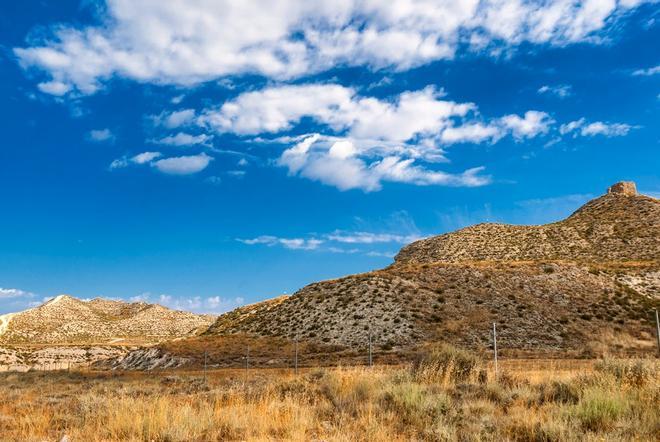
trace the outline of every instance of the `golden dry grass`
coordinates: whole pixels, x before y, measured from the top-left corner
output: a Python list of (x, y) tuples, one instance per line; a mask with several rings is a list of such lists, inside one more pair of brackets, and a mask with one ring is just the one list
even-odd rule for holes
[(469, 354), (444, 347), (410, 367), (304, 369), (296, 376), (291, 370), (275, 369), (244, 370), (228, 369), (210, 371), (205, 382), (202, 372), (187, 371), (146, 373), (77, 372), (6, 374), (0, 376), (0, 441), (32, 441), (59, 440), (66, 434), (70, 441), (194, 441), (239, 440), (347, 441), (470, 440), (500, 441), (658, 440), (660, 436), (660, 401), (659, 364), (657, 360), (593, 361), (502, 361), (497, 380), (492, 367)]

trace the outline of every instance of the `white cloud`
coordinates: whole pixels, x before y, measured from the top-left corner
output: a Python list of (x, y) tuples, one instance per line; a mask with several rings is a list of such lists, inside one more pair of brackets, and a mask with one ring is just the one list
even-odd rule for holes
[(514, 137), (518, 139), (531, 138), (541, 134), (547, 133), (551, 124), (554, 122), (547, 113), (536, 111), (527, 111), (522, 118), (517, 115), (509, 115), (502, 117), (501, 121), (504, 126), (511, 131)]
[(131, 161), (136, 164), (143, 164), (148, 163), (161, 156), (162, 154), (159, 152), (143, 152), (131, 158)]
[(480, 143), (486, 141), (490, 141), (494, 142), (500, 139), (504, 134), (502, 128), (494, 124), (486, 125), (480, 122), (473, 123), (469, 123), (456, 127), (449, 127), (442, 132), (440, 140), (448, 144), (459, 143)]
[(152, 165), (161, 172), (168, 174), (179, 175), (187, 175), (197, 173), (205, 169), (213, 159), (213, 158), (203, 153), (198, 155), (174, 157), (162, 159), (154, 162)]
[(288, 249), (301, 250), (315, 250), (325, 241), (313, 238), (309, 239), (297, 238), (284, 238), (268, 235), (263, 235), (252, 239), (238, 239), (236, 240), (248, 245), (255, 245), (260, 244), (270, 246), (280, 245)]
[(355, 232), (336, 231), (325, 236), (330, 241), (334, 241), (342, 243), (357, 244), (393, 243), (408, 244), (421, 238), (422, 237), (416, 234), (404, 235), (388, 233), (381, 233), (365, 232), (361, 231)]
[(561, 125), (560, 132), (562, 135), (571, 134), (575, 137), (579, 136), (591, 136), (602, 135), (607, 137), (624, 136), (628, 134), (630, 130), (639, 127), (623, 123), (609, 123), (598, 121), (591, 123), (587, 123), (586, 119), (583, 118)]
[(164, 112), (159, 115), (151, 117), (155, 125), (164, 127), (170, 129), (178, 128), (179, 127), (184, 126), (192, 122), (195, 117), (195, 109), (184, 109), (178, 111), (168, 112)]
[(581, 127), (585, 125), (586, 119), (584, 118), (580, 118), (582, 119), (572, 121), (561, 125), (559, 130), (561, 135), (564, 135), (575, 131)]
[(603, 135), (607, 137), (619, 136), (623, 136), (627, 135), (630, 130), (634, 127), (628, 124), (620, 123), (611, 123), (611, 124), (600, 122), (595, 122), (587, 125), (581, 129), (581, 135), (586, 136)]
[(187, 134), (189, 133), (180, 132), (175, 135), (162, 138), (157, 140), (153, 140), (155, 143), (160, 144), (175, 146), (206, 145), (213, 139), (213, 137), (205, 134), (195, 135)]
[(521, 116), (514, 114), (507, 115), (492, 121), (488, 124), (484, 124), (480, 122), (469, 122), (457, 127), (449, 127), (443, 131), (440, 140), (448, 144), (457, 143), (477, 143), (488, 142), (495, 143), (508, 134), (510, 134), (517, 140), (521, 140), (527, 138), (531, 138), (548, 133), (554, 121), (547, 113), (538, 111), (527, 111), (522, 118)]
[(404, 92), (390, 102), (370, 97), (359, 97), (354, 89), (334, 84), (313, 84), (307, 85), (273, 87), (258, 91), (243, 93), (233, 100), (225, 103), (218, 109), (207, 109), (197, 122), (219, 132), (229, 132), (241, 135), (282, 132), (290, 129), (304, 117), (309, 117), (336, 130), (348, 130), (351, 137), (364, 139), (376, 139), (400, 142), (419, 135), (434, 133), (446, 125), (449, 118), (463, 116), (475, 107), (470, 103), (459, 103), (440, 99), (445, 93), (430, 87), (418, 91)]
[[(386, 232), (380, 232), (336, 230), (330, 233), (311, 235), (307, 237), (287, 238), (270, 235), (263, 235), (249, 239), (236, 239), (242, 243), (248, 245), (264, 245), (269, 247), (278, 246), (293, 250), (315, 251), (346, 254), (363, 254), (369, 256), (385, 256), (390, 257), (390, 253), (379, 250), (364, 249), (359, 246), (377, 247), (383, 244), (407, 244), (423, 237), (417, 233), (410, 233), (406, 234)], [(353, 248), (344, 248), (348, 243)]]
[(50, 81), (48, 82), (42, 82), (37, 85), (38, 89), (44, 93), (56, 96), (62, 96), (66, 94), (73, 89), (71, 84), (58, 81)]
[(643, 69), (635, 70), (633, 73), (634, 76), (652, 76), (658, 74), (660, 74), (660, 65), (654, 67)]
[(289, 78), (302, 76), (339, 65), (367, 66), (373, 69), (392, 67), (396, 70), (404, 70), (436, 60), (453, 58), (461, 46), (473, 51), (512, 48), (524, 42), (560, 46), (583, 41), (597, 43), (611, 24), (644, 0), (590, 0), (582, 2), (567, 0), (546, 1), (494, 0), (395, 0), (388, 2), (373, 0), (342, 0), (337, 2), (285, 0), (261, 0), (246, 2), (227, 0), (108, 0), (104, 15), (96, 26), (82, 28), (58, 25), (51, 28), (51, 34), (25, 48), (15, 48), (14, 52), (24, 68), (37, 67), (50, 77), (38, 87), (48, 94), (63, 95), (75, 89), (86, 94), (94, 93), (107, 81), (115, 77), (129, 78), (135, 81), (188, 86), (237, 74), (254, 73), (273, 78)]
[(0, 288), (0, 299), (17, 298), (31, 298), (35, 296), (33, 293), (25, 291), (20, 289), (12, 288)]
[[(329, 143), (327, 139), (316, 134), (304, 139), (292, 147), (284, 151), (278, 161), (279, 165), (287, 167), (291, 175), (297, 175), (329, 185), (334, 186), (341, 190), (361, 189), (367, 192), (380, 190), (383, 181), (406, 183), (420, 185), (477, 186), (488, 184), (491, 178), (479, 175), (483, 168), (473, 168), (459, 174), (452, 174), (431, 170), (414, 164), (415, 160), (411, 158), (405, 159), (398, 156), (384, 156), (380, 159), (369, 161), (352, 155), (342, 156), (337, 154), (337, 143), (350, 143), (346, 140)], [(347, 149), (344, 147), (341, 154), (345, 154)]]
[(446, 161), (442, 146), (460, 142), (495, 142), (510, 133), (517, 139), (529, 138), (547, 133), (553, 121), (545, 112), (529, 111), (522, 116), (509, 115), (487, 122), (475, 121), (477, 109), (473, 103), (459, 103), (444, 99), (445, 93), (432, 87), (402, 93), (389, 100), (360, 96), (354, 89), (334, 84), (310, 84), (305, 85), (272, 87), (257, 91), (246, 92), (216, 108), (206, 109), (197, 120), (198, 124), (221, 133), (244, 135), (276, 134), (294, 129), (303, 118), (311, 118), (321, 125), (325, 134), (310, 134), (298, 137), (279, 137), (280, 143), (295, 141), (295, 145), (284, 151), (278, 161), (279, 165), (287, 167), (290, 173), (331, 185), (343, 190), (358, 188), (367, 191), (379, 190), (383, 181), (428, 185), (474, 186), (488, 184), (490, 178), (477, 175), (481, 168), (474, 168), (459, 174), (452, 174), (431, 170), (416, 161), (437, 162)]
[(553, 86), (545, 85), (540, 88), (536, 91), (540, 94), (549, 94), (554, 95), (560, 98), (566, 98), (572, 95), (572, 87), (569, 85), (557, 85)]
[(140, 165), (149, 163), (163, 155), (159, 152), (144, 152), (129, 158), (125, 156), (121, 158), (113, 160), (108, 169), (113, 170), (123, 168), (125, 168), (132, 164)]
[(128, 159), (124, 157), (121, 158), (113, 160), (109, 166), (109, 169), (112, 170), (123, 168), (127, 167), (129, 164)]
[(98, 142), (111, 141), (115, 139), (114, 135), (111, 130), (106, 128), (106, 129), (91, 130), (88, 134), (88, 139)]

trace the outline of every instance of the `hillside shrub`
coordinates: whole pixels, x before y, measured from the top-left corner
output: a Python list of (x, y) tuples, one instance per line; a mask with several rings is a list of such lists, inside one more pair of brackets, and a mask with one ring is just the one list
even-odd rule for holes
[(420, 382), (427, 383), (453, 384), (471, 382), (476, 382), (481, 368), (483, 364), (480, 358), (471, 352), (457, 348), (447, 344), (443, 344), (434, 347), (426, 354), (413, 364), (412, 369), (413, 377)]

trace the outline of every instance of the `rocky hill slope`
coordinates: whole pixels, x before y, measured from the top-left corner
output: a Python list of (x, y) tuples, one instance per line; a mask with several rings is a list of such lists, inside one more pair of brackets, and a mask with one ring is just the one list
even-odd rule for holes
[(294, 338), (350, 348), (364, 348), (370, 335), (377, 348), (386, 351), (408, 348), (428, 342), (440, 340), (479, 349), (489, 347), (492, 322), (498, 323), (501, 347), (522, 352), (592, 354), (609, 351), (632, 352), (654, 351), (653, 308), (660, 308), (660, 200), (637, 194), (632, 183), (619, 183), (609, 189), (608, 194), (589, 202), (564, 221), (542, 226), (519, 226), (483, 224), (416, 242), (403, 248), (392, 266), (378, 271), (312, 284), (292, 295), (220, 316), (205, 335), (229, 335), (246, 333), (253, 336)]
[(211, 316), (171, 310), (156, 304), (149, 304), (141, 302), (128, 303), (97, 298), (90, 301), (83, 301), (67, 295), (60, 295), (38, 307), (21, 312), (0, 317), (0, 344), (76, 344), (87, 343), (100, 344), (153, 343), (168, 339), (191, 336), (205, 330), (216, 319)]
[(538, 226), (518, 226), (488, 223), (475, 225), (458, 231), (414, 242), (402, 249), (394, 260), (398, 263), (453, 262), (469, 260), (538, 260), (559, 259), (577, 261), (656, 260), (660, 252), (660, 200), (637, 194), (633, 183), (618, 183), (609, 189), (607, 194), (589, 202), (566, 219), (555, 223)]

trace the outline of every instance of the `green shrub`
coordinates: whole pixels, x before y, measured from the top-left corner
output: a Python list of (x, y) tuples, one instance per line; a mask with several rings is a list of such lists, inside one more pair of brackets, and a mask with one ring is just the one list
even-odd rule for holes
[(432, 383), (462, 383), (477, 380), (482, 363), (479, 357), (469, 351), (458, 349), (450, 345), (444, 344), (433, 348), (429, 352), (413, 364), (412, 371), (414, 378), (421, 382)]
[(403, 422), (408, 425), (423, 427), (427, 423), (435, 421), (440, 416), (444, 414), (449, 410), (451, 402), (449, 398), (443, 393), (431, 393), (425, 386), (412, 382), (407, 382), (403, 382), (390, 385), (384, 394), (381, 401), (384, 408), (393, 412), (400, 417)]
[(578, 404), (574, 406), (572, 415), (576, 418), (583, 429), (596, 432), (606, 431), (614, 427), (617, 421), (626, 411), (626, 401), (608, 389), (592, 388), (585, 391), (581, 400)]

